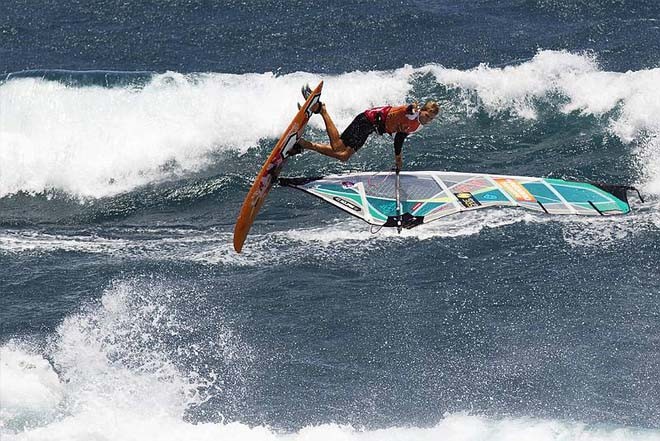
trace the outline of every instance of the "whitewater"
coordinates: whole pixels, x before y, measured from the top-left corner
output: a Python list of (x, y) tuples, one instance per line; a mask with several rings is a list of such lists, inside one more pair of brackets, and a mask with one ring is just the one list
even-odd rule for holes
[[(160, 283), (147, 285), (145, 280), (132, 280), (115, 284), (104, 291), (99, 304), (86, 306), (83, 311), (67, 318), (50, 338), (45, 351), (26, 342), (8, 342), (1, 347), (0, 395), (2, 402), (0, 433), (5, 440), (75, 440), (102, 439), (141, 440), (145, 439), (178, 440), (184, 439), (205, 440), (224, 438), (247, 440), (351, 440), (448, 439), (461, 441), (534, 439), (538, 440), (651, 441), (660, 439), (660, 431), (636, 429), (532, 418), (488, 418), (467, 412), (448, 414), (431, 427), (392, 427), (377, 429), (338, 424), (311, 425), (292, 432), (266, 426), (251, 426), (237, 422), (191, 423), (186, 413), (208, 399), (208, 394), (226, 394), (222, 379), (213, 371), (207, 372), (202, 353), (213, 352), (236, 364), (231, 371), (237, 378), (250, 362), (253, 349), (245, 345), (218, 314), (206, 344), (192, 346), (181, 344), (187, 335), (195, 333), (195, 326), (170, 307), (178, 296), (194, 295), (180, 292)], [(185, 372), (177, 367), (177, 358), (187, 360)]]
[[(522, 64), (497, 68), (484, 65), (462, 71), (431, 64), (419, 67), (406, 66), (390, 71), (351, 72), (338, 75), (321, 75), (303, 72), (279, 75), (273, 73), (235, 74), (156, 74), (144, 84), (132, 84), (109, 87), (69, 85), (39, 78), (9, 78), (0, 84), (0, 197), (18, 193), (45, 194), (59, 191), (81, 200), (111, 196), (147, 185), (172, 180), (216, 166), (217, 171), (232, 172), (221, 165), (228, 155), (243, 154), (263, 140), (277, 138), (286, 125), (297, 102), (301, 84), (325, 81), (324, 99), (339, 127), (347, 126), (354, 115), (371, 106), (426, 99), (423, 89), (438, 85), (458, 92), (445, 106), (446, 118), (464, 118), (481, 109), (494, 116), (504, 114), (525, 120), (539, 119), (538, 107), (545, 103), (562, 113), (601, 119), (610, 134), (630, 146), (640, 173), (639, 179), (644, 190), (656, 194), (660, 192), (660, 164), (658, 160), (660, 125), (660, 68), (621, 73), (602, 71), (594, 55), (545, 50)], [(323, 123), (315, 118), (310, 125), (320, 132)]]

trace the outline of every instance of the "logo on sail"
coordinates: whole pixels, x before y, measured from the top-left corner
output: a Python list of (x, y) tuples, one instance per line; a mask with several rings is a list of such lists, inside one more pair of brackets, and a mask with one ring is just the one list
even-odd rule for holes
[(458, 200), (464, 207), (469, 208), (475, 208), (481, 205), (474, 197), (470, 192), (462, 192), (458, 193), (455, 193), (455, 195)]
[(361, 207), (358, 206), (352, 202), (340, 197), (334, 195), (333, 200), (357, 212), (361, 211)]

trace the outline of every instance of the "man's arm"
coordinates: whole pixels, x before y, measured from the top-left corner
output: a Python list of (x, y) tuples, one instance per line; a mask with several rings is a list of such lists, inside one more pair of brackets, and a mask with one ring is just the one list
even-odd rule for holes
[(394, 139), (394, 146), (395, 160), (396, 168), (400, 170), (402, 167), (402, 155), (401, 155), (403, 143), (406, 138), (409, 134), (402, 132), (396, 132)]

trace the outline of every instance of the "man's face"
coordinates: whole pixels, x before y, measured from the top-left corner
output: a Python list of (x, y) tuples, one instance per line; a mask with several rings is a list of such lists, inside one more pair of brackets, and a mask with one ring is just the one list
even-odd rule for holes
[(436, 117), (438, 113), (430, 110), (421, 110), (420, 112), (419, 119), (420, 123), (424, 125), (428, 124)]

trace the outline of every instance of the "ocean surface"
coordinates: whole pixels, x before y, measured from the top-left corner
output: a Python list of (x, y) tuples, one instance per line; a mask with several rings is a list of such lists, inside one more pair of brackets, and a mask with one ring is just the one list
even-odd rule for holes
[[(351, 1), (313, 2), (166, 0), (156, 2), (7, 0), (0, 2), (0, 438), (4, 440), (524, 440), (660, 440), (660, 3), (654, 0)], [(240, 205), (259, 168), (295, 112), (301, 84), (325, 81), (323, 100), (341, 130), (366, 107), (436, 99), (443, 109), (435, 122), (405, 142), (405, 170), (442, 170), (552, 177), (638, 186), (646, 203), (631, 195), (632, 215), (606, 218), (549, 216), (512, 209), (474, 211), (451, 217), (401, 233), (384, 229), (373, 235), (366, 224), (302, 192), (276, 186), (262, 210), (240, 255), (232, 250), (232, 230)], [(392, 168), (392, 139), (374, 136), (349, 162), (341, 163), (308, 151), (290, 160), (282, 175), (308, 176)], [(322, 120), (314, 115), (305, 136), (326, 141)]]

